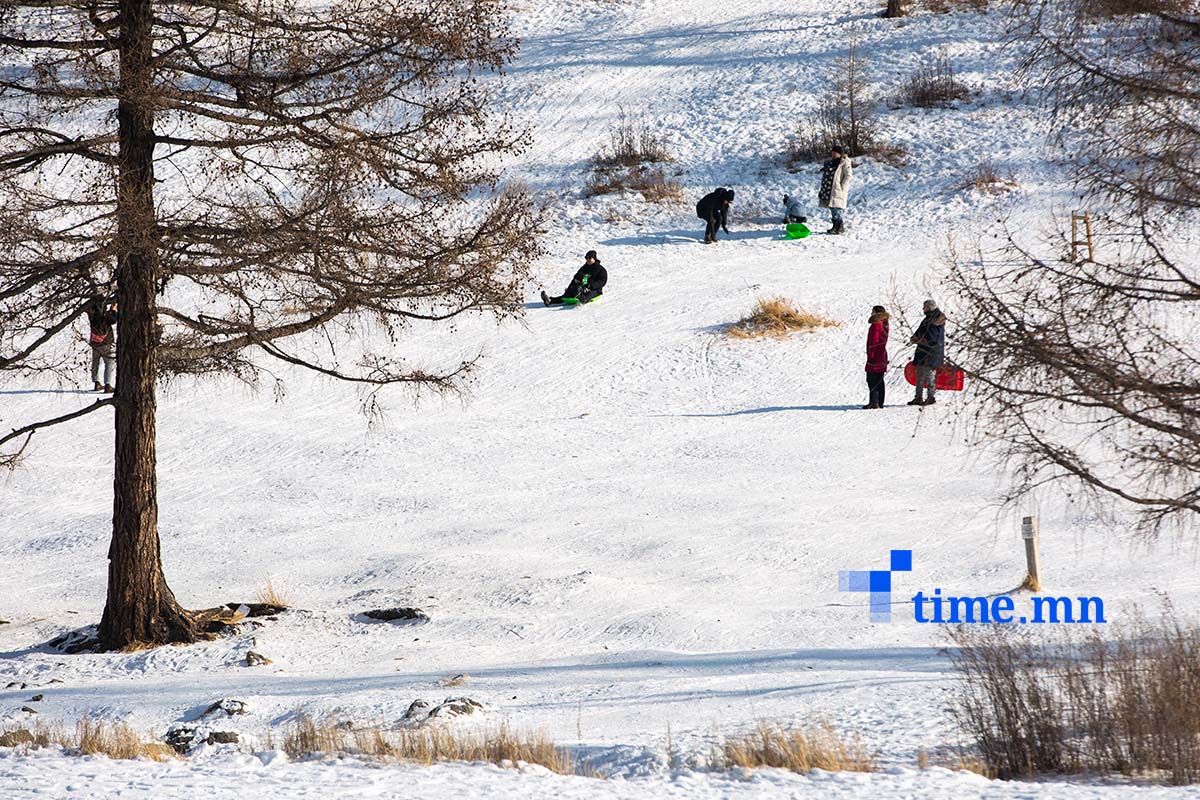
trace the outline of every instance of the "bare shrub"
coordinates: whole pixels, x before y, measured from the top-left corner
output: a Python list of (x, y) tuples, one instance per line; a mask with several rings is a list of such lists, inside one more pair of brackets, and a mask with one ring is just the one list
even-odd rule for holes
[(267, 605), (289, 608), (291, 607), (290, 601), (285, 594), (275, 587), (271, 578), (268, 576), (264, 578), (264, 584), (256, 593), (256, 598), (257, 602)]
[(832, 87), (820, 97), (816, 108), (810, 117), (801, 122), (786, 154), (789, 166), (829, 157), (832, 146), (844, 147), (846, 156), (872, 155), (882, 161), (899, 162), (904, 156), (903, 148), (886, 142), (881, 134), (878, 121), (878, 104), (868, 76), (866, 62), (860, 57), (856, 42), (851, 41), (847, 56), (835, 63)]
[(636, 117), (627, 113), (624, 107), (620, 107), (618, 121), (608, 134), (608, 140), (593, 158), (593, 163), (599, 167), (610, 167), (614, 166), (631, 167), (646, 163), (656, 163), (669, 162), (674, 160), (668, 148), (665, 138), (650, 127), (643, 112)]
[(575, 764), (568, 751), (555, 745), (545, 734), (518, 732), (503, 724), (492, 730), (464, 732), (441, 726), (430, 726), (387, 731), (376, 725), (358, 726), (348, 722), (319, 722), (304, 714), (297, 714), (292, 724), (284, 731), (283, 748), (292, 759), (315, 755), (334, 757), (353, 755), (382, 759), (397, 759), (427, 765), (443, 761), (488, 762), (508, 768), (521, 762), (540, 765), (558, 774), (595, 776), (589, 764)]
[(835, 327), (839, 323), (826, 317), (803, 310), (785, 297), (759, 298), (754, 308), (750, 314), (727, 328), (728, 335), (735, 338), (781, 337), (796, 331), (810, 331), (824, 327)]
[(666, 204), (682, 202), (684, 195), (682, 184), (674, 177), (667, 174), (663, 168), (637, 165), (626, 169), (597, 169), (590, 178), (585, 189), (586, 196), (595, 196), (630, 191), (639, 192), (647, 202)]
[(991, 162), (986, 160), (981, 162), (961, 181), (953, 185), (953, 189), (964, 190), (972, 190), (991, 195), (999, 195), (1015, 189), (1018, 185), (1012, 175), (1002, 176)]
[(959, 649), (952, 655), (960, 680), (954, 713), (988, 768), (1002, 778), (1043, 773), (1081, 772), (1117, 773), (1180, 784), (1200, 782), (1200, 629), (1182, 624), (1168, 612), (1157, 623), (1139, 619), (1127, 625), (1108, 627), (1106, 639), (1097, 631), (1050, 644), (1035, 639), (1027, 633), (998, 625), (989, 630), (960, 628), (952, 636)]
[(970, 91), (956, 76), (952, 64), (947, 56), (942, 55), (925, 60), (913, 74), (903, 84), (897, 99), (900, 104), (926, 108), (942, 106), (966, 99), (970, 96)]
[(814, 725), (804, 729), (789, 729), (778, 723), (761, 722), (755, 732), (727, 740), (713, 753), (709, 761), (714, 769), (770, 767), (781, 768), (800, 773), (807, 773), (813, 770), (871, 772), (877, 770), (873, 757), (856, 737), (849, 739), (842, 737), (828, 724)]

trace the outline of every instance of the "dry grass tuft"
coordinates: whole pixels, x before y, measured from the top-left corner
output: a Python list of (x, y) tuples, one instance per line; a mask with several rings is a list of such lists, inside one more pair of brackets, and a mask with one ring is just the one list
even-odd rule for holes
[(729, 336), (742, 339), (765, 337), (781, 337), (796, 331), (810, 331), (824, 327), (836, 327), (839, 323), (826, 317), (808, 312), (796, 306), (788, 299), (781, 297), (774, 298), (759, 298), (750, 315), (729, 326), (727, 332)]
[(960, 749), (951, 751), (939, 752), (932, 755), (923, 750), (918, 750), (918, 768), (924, 770), (933, 767), (938, 767), (954, 771), (968, 771), (982, 776), (990, 780), (996, 778), (996, 772), (987, 765), (979, 756)]
[(927, 59), (918, 68), (902, 85), (897, 98), (900, 104), (926, 108), (945, 106), (970, 97), (970, 90), (958, 78), (948, 57), (942, 55)]
[(84, 718), (77, 723), (74, 746), (84, 755), (104, 755), (110, 758), (131, 760), (141, 758), (159, 761), (174, 759), (178, 756), (169, 746), (162, 742), (145, 741), (134, 730), (124, 723), (93, 720)]
[(128, 725), (118, 722), (109, 722), (84, 718), (78, 721), (73, 733), (69, 733), (60, 725), (35, 724), (32, 728), (20, 727), (7, 728), (0, 732), (0, 746), (10, 746), (31, 749), (53, 746), (57, 746), (82, 755), (103, 755), (115, 759), (134, 759), (145, 758), (156, 761), (163, 761), (176, 758), (175, 752), (165, 743), (145, 740)]
[(762, 722), (754, 733), (725, 741), (721, 747), (713, 753), (712, 766), (719, 769), (769, 767), (781, 768), (800, 773), (807, 773), (813, 770), (871, 772), (877, 769), (873, 757), (856, 737), (848, 741), (842, 737), (827, 723), (803, 729), (788, 729), (777, 723)]
[(59, 724), (51, 725), (41, 722), (37, 722), (30, 726), (17, 725), (6, 727), (0, 731), (0, 747), (16, 747), (24, 749), (36, 749), (52, 746), (71, 747), (72, 743)]
[(978, 165), (965, 179), (951, 187), (959, 190), (973, 190), (992, 195), (999, 195), (1018, 188), (1018, 184), (1011, 174), (1004, 176), (1000, 175), (992, 163), (985, 160)]
[(290, 608), (291, 604), (285, 593), (277, 589), (269, 576), (264, 578), (264, 586), (259, 589), (256, 594), (256, 599), (258, 603), (286, 608)]
[(494, 730), (461, 732), (438, 726), (387, 731), (378, 726), (357, 726), (347, 723), (320, 723), (300, 713), (284, 734), (283, 749), (292, 759), (315, 755), (337, 757), (352, 755), (381, 759), (397, 759), (427, 765), (442, 761), (487, 762), (506, 767), (513, 767), (519, 762), (540, 765), (558, 774), (595, 776), (588, 765), (575, 765), (568, 751), (557, 746), (545, 734), (515, 732), (505, 724)]

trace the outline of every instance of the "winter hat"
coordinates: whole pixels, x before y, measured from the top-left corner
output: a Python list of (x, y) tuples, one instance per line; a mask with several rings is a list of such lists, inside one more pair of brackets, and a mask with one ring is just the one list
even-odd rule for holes
[(927, 299), (923, 304), (923, 311), (927, 312), (938, 309), (937, 303), (931, 299)]
[(585, 260), (589, 258), (598, 260), (597, 252), (594, 250), (589, 250), (585, 255)]
[(843, 156), (845, 152), (843, 147), (840, 145), (833, 145), (830, 149), (831, 152), (836, 153)]
[(871, 313), (886, 313), (886, 308), (881, 305), (874, 305)]

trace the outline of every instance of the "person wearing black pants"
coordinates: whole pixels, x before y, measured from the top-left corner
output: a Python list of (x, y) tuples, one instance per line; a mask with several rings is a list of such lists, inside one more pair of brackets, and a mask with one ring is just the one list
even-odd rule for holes
[(600, 263), (596, 251), (590, 249), (585, 256), (585, 263), (579, 269), (562, 295), (551, 297), (545, 291), (541, 291), (541, 298), (546, 306), (563, 304), (564, 298), (572, 298), (583, 304), (601, 295), (607, 280), (607, 271)]
[(866, 345), (866, 376), (869, 394), (869, 403), (862, 408), (867, 409), (877, 409), (884, 407), (885, 393), (885, 377), (889, 359), (886, 348), (889, 331), (889, 315), (884, 307), (878, 305), (873, 307), (869, 322)]
[(733, 190), (720, 187), (704, 196), (697, 204), (696, 209), (697, 216), (706, 221), (705, 244), (717, 242), (718, 229), (724, 230), (725, 234), (729, 233), (727, 226), (729, 211), (735, 195)]

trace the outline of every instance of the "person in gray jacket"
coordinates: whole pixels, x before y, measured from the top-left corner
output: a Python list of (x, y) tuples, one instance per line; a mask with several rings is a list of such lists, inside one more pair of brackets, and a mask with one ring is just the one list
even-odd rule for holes
[(935, 404), (936, 378), (937, 370), (944, 364), (945, 354), (945, 329), (946, 317), (940, 310), (934, 300), (930, 299), (923, 303), (924, 318), (909, 343), (916, 345), (913, 361), (916, 373), (916, 391), (914, 399), (908, 402), (908, 405), (924, 406)]

